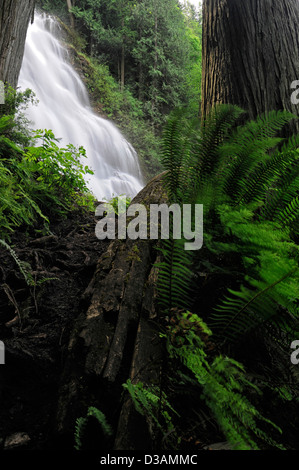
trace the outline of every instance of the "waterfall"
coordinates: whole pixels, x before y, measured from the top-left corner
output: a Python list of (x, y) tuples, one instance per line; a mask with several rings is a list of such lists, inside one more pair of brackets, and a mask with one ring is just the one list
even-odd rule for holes
[(23, 61), (18, 85), (21, 90), (29, 88), (34, 91), (39, 102), (37, 106), (30, 105), (27, 111), (27, 116), (32, 122), (34, 128), (45, 129), (51, 129), (57, 138), (61, 139), (61, 145), (71, 144), (85, 147), (87, 157), (83, 163), (88, 165), (93, 171), (94, 175), (86, 177), (88, 187), (98, 200), (108, 199), (113, 195), (126, 194), (129, 198), (134, 196), (143, 188), (143, 181), (137, 154), (133, 148), (122, 135), (113, 123), (96, 115), (91, 108), (87, 90), (81, 79), (70, 63), (68, 50), (58, 41), (60, 26), (56, 20), (48, 16), (36, 13), (34, 23), (30, 25), (28, 30)]

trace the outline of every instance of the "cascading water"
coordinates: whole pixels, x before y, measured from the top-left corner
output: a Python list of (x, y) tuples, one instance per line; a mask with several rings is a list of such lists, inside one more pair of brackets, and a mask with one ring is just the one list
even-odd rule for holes
[(143, 182), (137, 155), (133, 148), (111, 122), (96, 115), (91, 109), (87, 91), (80, 77), (70, 64), (67, 50), (58, 40), (60, 27), (56, 20), (48, 16), (36, 13), (34, 23), (28, 28), (24, 57), (20, 74), (18, 87), (23, 90), (29, 88), (34, 91), (39, 102), (37, 106), (30, 106), (27, 111), (27, 116), (38, 129), (51, 129), (57, 138), (61, 138), (61, 144), (65, 145), (69, 143), (78, 146), (83, 146), (88, 154), (85, 163), (93, 170), (94, 176), (88, 175), (87, 183), (91, 191), (98, 200), (108, 199), (113, 195), (125, 194), (129, 197), (135, 196), (143, 187)]

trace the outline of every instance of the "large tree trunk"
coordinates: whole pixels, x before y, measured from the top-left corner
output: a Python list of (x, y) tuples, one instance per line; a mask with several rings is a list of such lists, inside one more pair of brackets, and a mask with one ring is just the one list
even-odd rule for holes
[(16, 88), (23, 58), (27, 30), (30, 19), (33, 19), (35, 0), (1, 0), (0, 5), (0, 80), (9, 84), (13, 87)]
[(254, 118), (261, 113), (273, 110), (286, 109), (298, 115), (298, 107), (291, 103), (292, 82), (299, 79), (299, 4), (298, 0), (204, 0), (203, 7), (203, 62), (202, 85), (202, 115), (205, 116), (209, 109), (219, 103), (228, 103), (238, 105), (249, 113), (250, 118)]

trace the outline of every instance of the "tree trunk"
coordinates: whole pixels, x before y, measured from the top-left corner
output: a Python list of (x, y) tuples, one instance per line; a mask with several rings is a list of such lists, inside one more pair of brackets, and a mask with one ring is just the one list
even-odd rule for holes
[(35, 0), (1, 0), (0, 7), (0, 80), (11, 85), (12, 87), (16, 88), (23, 58), (27, 30), (30, 19), (33, 19)]
[[(123, 32), (122, 44), (121, 53), (121, 89), (122, 93), (124, 91), (125, 81), (125, 36)], [(124, 16), (122, 19), (122, 29), (124, 32)]]
[[(298, 115), (298, 106), (291, 103), (291, 96), (294, 91), (291, 87), (292, 82), (299, 79), (299, 35), (298, 31), (299, 17), (299, 0), (204, 0), (203, 7), (203, 60), (202, 83), (202, 116), (206, 115), (210, 108), (219, 103), (228, 103), (238, 105), (249, 113), (250, 118), (254, 118), (259, 114), (273, 110), (286, 109)], [(293, 123), (291, 129), (295, 132), (297, 124)]]

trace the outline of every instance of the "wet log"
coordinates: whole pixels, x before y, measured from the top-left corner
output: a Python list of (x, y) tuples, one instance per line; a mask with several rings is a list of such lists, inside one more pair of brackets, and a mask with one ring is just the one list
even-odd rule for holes
[[(150, 449), (151, 441), (146, 421), (136, 412), (131, 399), (124, 391), (122, 385), (129, 379), (134, 383), (141, 382), (145, 385), (159, 384), (163, 352), (159, 334), (156, 283), (158, 274), (155, 265), (159, 260), (159, 253), (156, 240), (116, 240), (107, 243), (107, 250), (98, 261), (96, 272), (84, 295), (81, 315), (76, 319), (70, 338), (59, 395), (57, 418), (57, 430), (60, 435), (65, 435), (74, 431), (76, 419), (86, 414), (87, 406), (95, 406), (103, 412), (115, 431), (113, 442), (110, 442), (111, 449)], [(154, 178), (133, 200), (131, 204), (143, 204), (148, 208), (150, 204), (160, 204), (168, 200), (162, 185), (163, 174)]]

